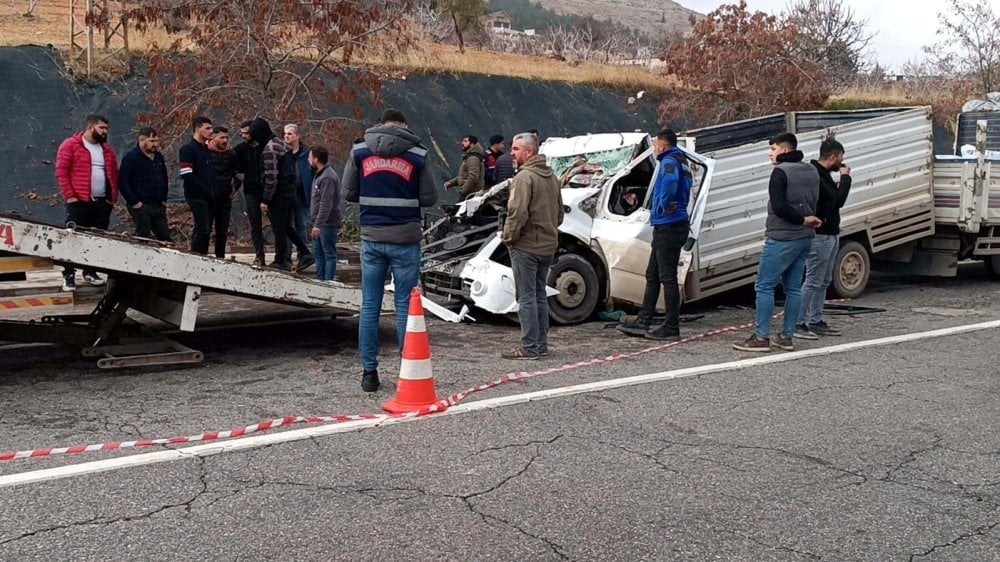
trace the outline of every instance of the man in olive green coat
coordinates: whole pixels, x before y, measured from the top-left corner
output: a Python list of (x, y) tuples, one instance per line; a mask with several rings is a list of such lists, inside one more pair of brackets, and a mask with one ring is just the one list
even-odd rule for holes
[(502, 358), (531, 360), (548, 355), (547, 334), (549, 326), (549, 315), (546, 288), (548, 273), (558, 246), (558, 228), (564, 217), (560, 182), (546, 162), (546, 156), (538, 154), (538, 139), (529, 132), (515, 136), (512, 147), (512, 154), (519, 167), (511, 185), (508, 206), (508, 215), (500, 237), (510, 252), (519, 309), (518, 314), (522, 332), (522, 341), (519, 347), (501, 354)]
[(485, 152), (483, 148), (478, 142), (478, 138), (472, 135), (468, 135), (463, 138), (461, 145), (463, 150), (462, 163), (458, 175), (444, 184), (445, 189), (458, 188), (462, 200), (484, 188), (485, 163)]

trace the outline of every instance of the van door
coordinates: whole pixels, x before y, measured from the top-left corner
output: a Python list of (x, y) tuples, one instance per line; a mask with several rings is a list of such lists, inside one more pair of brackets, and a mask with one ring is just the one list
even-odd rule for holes
[[(605, 185), (605, 192), (594, 221), (592, 244), (601, 250), (608, 265), (610, 286), (609, 293), (612, 298), (640, 306), (645, 289), (645, 273), (651, 249), (652, 228), (649, 222), (653, 187), (659, 164), (650, 148), (641, 155)], [(678, 274), (683, 294), (689, 290), (686, 283), (688, 274), (696, 260), (696, 243), (701, 230), (715, 161), (686, 150), (695, 177), (689, 209), (690, 225), (689, 236), (681, 255)], [(629, 179), (637, 177), (635, 171), (650, 170), (641, 206), (633, 210), (620, 202), (631, 186), (627, 184)], [(663, 295), (661, 294), (657, 307), (663, 309)], [(692, 290), (697, 295), (697, 287)]]

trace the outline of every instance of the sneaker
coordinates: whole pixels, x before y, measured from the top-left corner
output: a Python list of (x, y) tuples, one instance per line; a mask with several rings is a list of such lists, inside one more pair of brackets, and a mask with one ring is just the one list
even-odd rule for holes
[(93, 274), (83, 273), (83, 280), (92, 286), (102, 286), (106, 284), (106, 280), (100, 277), (98, 274), (94, 273)]
[(810, 327), (805, 324), (799, 324), (795, 326), (795, 330), (792, 337), (807, 340), (818, 340), (818, 335), (810, 329)]
[(663, 326), (661, 326), (653, 330), (648, 331), (643, 335), (646, 339), (662, 341), (669, 341), (673, 342), (680, 341), (681, 338), (679, 333), (673, 333)]
[(295, 264), (294, 271), (299, 272), (308, 268), (316, 263), (314, 256), (310, 253), (299, 257), (297, 263)]
[(276, 262), (272, 262), (268, 267), (275, 269), (286, 271), (291, 271), (292, 268), (290, 263), (285, 262), (285, 263)]
[(638, 337), (644, 337), (646, 333), (650, 330), (650, 326), (648, 324), (644, 324), (637, 322), (630, 323), (619, 324), (616, 328), (617, 330), (627, 335)]
[(788, 336), (780, 335), (776, 335), (771, 341), (771, 346), (786, 351), (794, 351), (794, 345), (792, 337)]
[(76, 288), (75, 278), (64, 277), (64, 282), (62, 286), (62, 291), (67, 292), (75, 292)]
[(362, 390), (365, 392), (376, 392), (380, 386), (377, 369), (374, 371), (364, 371), (362, 379)]
[(734, 343), (733, 348), (737, 350), (751, 352), (771, 352), (771, 346), (769, 338), (762, 338), (752, 334), (745, 340)]
[(263, 255), (257, 255), (254, 260), (252, 264), (252, 267), (257, 268), (261, 268), (265, 267), (265, 259)]
[(841, 336), (841, 331), (830, 326), (824, 321), (821, 321), (818, 323), (809, 325), (809, 329), (816, 334), (820, 336)]
[(536, 360), (542, 356), (538, 353), (527, 350), (521, 347), (519, 347), (509, 351), (505, 351), (501, 353), (501, 357), (505, 359), (513, 359)]

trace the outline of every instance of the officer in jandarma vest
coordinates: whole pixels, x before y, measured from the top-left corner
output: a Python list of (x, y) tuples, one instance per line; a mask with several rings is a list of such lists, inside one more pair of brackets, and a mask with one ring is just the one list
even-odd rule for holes
[(427, 159), (429, 151), (420, 144), (421, 139), (408, 128), (404, 114), (394, 109), (388, 109), (381, 115), (380, 124), (367, 130), (363, 139), (354, 144), (344, 170), (343, 181), (346, 202), (359, 203), (360, 213), (362, 280), (362, 304), (359, 322), (359, 345), (363, 370), (362, 387), (365, 392), (374, 392), (380, 387), (377, 370), (379, 346), (378, 326), (387, 272), (391, 272), (394, 285), (398, 344), (402, 349), (411, 291), (418, 283), (421, 255), (422, 223), (421, 209), (435, 205), (437, 201), (436, 181)]

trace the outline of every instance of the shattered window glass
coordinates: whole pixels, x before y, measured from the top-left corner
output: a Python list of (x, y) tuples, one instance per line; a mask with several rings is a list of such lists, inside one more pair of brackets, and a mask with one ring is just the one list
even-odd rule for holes
[(609, 150), (563, 157), (548, 157), (547, 162), (557, 177), (562, 177), (564, 173), (572, 168), (586, 166), (600, 168), (604, 177), (610, 176), (618, 172), (633, 159), (637, 148), (633, 144)]

